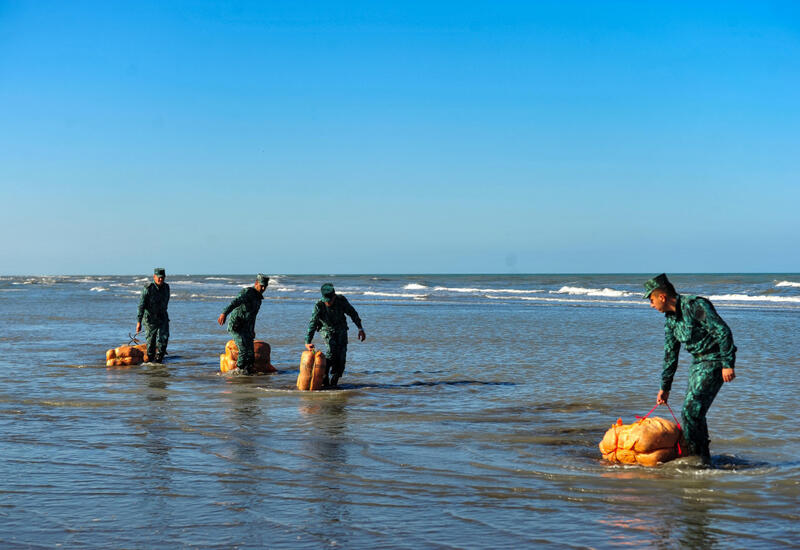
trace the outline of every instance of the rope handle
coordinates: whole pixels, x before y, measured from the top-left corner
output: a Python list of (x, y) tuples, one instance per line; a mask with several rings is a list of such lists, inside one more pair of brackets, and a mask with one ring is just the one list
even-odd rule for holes
[[(644, 417), (638, 416), (640, 415), (635, 415), (637, 419), (641, 422), (653, 413), (660, 404), (658, 402)], [(683, 430), (682, 429), (681, 425), (668, 403), (664, 403), (667, 407), (674, 419), (679, 430)], [(678, 451), (678, 456), (682, 456), (682, 450), (680, 444), (680, 440), (676, 443)]]
[(130, 340), (129, 341), (127, 345), (131, 345), (132, 344), (137, 345), (141, 345), (140, 344), (139, 340), (135, 337), (140, 333), (138, 331), (133, 337), (129, 331), (128, 335)]

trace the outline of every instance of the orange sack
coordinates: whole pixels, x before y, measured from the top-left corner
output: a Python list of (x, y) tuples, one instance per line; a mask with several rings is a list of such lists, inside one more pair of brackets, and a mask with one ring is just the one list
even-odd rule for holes
[[(271, 347), (266, 341), (254, 340), (254, 367), (255, 373), (262, 374), (277, 372), (277, 369), (270, 363), (271, 355)], [(238, 356), (238, 348), (234, 340), (230, 340), (226, 344), (225, 354), (220, 355), (220, 371), (224, 373), (234, 370), (236, 367)]]
[(302, 391), (314, 391), (322, 389), (323, 385), (323, 380), (326, 368), (326, 358), (322, 352), (304, 351), (301, 356), (301, 360), (297, 382), (297, 388)]
[(675, 459), (679, 456), (678, 444), (682, 442), (681, 431), (675, 423), (659, 417), (649, 417), (637, 421), (631, 424), (623, 425), (621, 418), (607, 431), (599, 445), (603, 458), (611, 462), (627, 464), (637, 464), (650, 467)]
[(106, 353), (106, 366), (128, 366), (137, 365), (148, 361), (148, 357), (146, 351), (146, 344), (142, 344), (135, 346), (124, 345), (113, 349), (109, 349)]

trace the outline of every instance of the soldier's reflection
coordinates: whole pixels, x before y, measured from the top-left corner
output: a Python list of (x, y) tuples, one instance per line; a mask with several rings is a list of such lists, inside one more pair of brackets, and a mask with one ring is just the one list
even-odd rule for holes
[(349, 398), (349, 392), (337, 392), (333, 394), (303, 396), (304, 400), (300, 408), (300, 416), (304, 417), (309, 428), (307, 436), (304, 440), (306, 452), (310, 460), (305, 470), (312, 479), (318, 480), (310, 487), (320, 492), (315, 496), (319, 507), (320, 517), (328, 527), (338, 524), (347, 525), (350, 515), (347, 499), (342, 487), (349, 469), (347, 451), (345, 444), (347, 428), (347, 402)]

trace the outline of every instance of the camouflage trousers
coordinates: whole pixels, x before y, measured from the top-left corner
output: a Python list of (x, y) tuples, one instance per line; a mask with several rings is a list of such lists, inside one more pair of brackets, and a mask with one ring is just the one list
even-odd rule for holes
[(144, 326), (146, 333), (147, 353), (149, 361), (154, 361), (156, 356), (157, 351), (163, 355), (165, 355), (169, 338), (169, 321), (159, 323), (149, 323), (145, 322)]
[(712, 403), (723, 384), (721, 362), (700, 362), (693, 362), (690, 368), (688, 387), (682, 411), (683, 434), (688, 446), (688, 453), (698, 455), (707, 463), (710, 459), (709, 437), (706, 419), (706, 415)]
[(343, 375), (345, 369), (348, 340), (347, 331), (324, 334), (324, 339), (328, 349), (325, 355), (327, 363), (326, 374), (326, 378), (328, 378), (328, 372), (332, 376), (339, 378)]
[(255, 336), (249, 332), (239, 332), (229, 331), (238, 348), (237, 368), (249, 372), (254, 365), (255, 358), (254, 349), (254, 342)]

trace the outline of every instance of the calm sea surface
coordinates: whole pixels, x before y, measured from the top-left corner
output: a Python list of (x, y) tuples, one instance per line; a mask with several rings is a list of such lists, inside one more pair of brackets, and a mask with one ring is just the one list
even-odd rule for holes
[[(640, 298), (644, 275), (276, 276), (265, 294), (256, 335), (272, 344), (275, 375), (231, 378), (219, 374), (219, 357), (229, 336), (215, 321), (226, 304), (253, 277), (167, 274), (172, 291), (169, 357), (164, 366), (105, 368), (105, 350), (128, 342), (145, 276), (0, 277), (0, 548), (323, 548), (798, 548), (800, 543), (800, 434), (797, 428), (800, 379), (800, 274), (672, 276), (680, 292), (709, 296), (732, 329), (738, 349), (737, 379), (723, 387), (708, 415), (714, 468), (700, 469), (679, 461), (651, 469), (604, 464), (596, 444), (618, 416), (628, 423), (651, 410), (659, 387), (664, 319)], [(358, 344), (353, 330), (342, 390), (307, 393), (293, 391), (306, 327), (320, 284), (328, 281), (349, 298), (363, 319), (368, 341)], [(690, 357), (684, 350), (672, 394), (672, 409), (679, 414)], [(663, 406), (653, 414), (671, 418)]]

